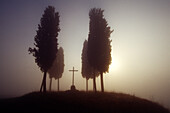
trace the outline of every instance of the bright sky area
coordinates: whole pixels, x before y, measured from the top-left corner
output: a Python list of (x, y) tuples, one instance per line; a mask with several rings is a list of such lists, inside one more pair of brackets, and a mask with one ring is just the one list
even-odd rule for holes
[[(21, 0), (1, 0), (0, 3), (0, 79), (0, 96), (1, 98), (5, 97), (20, 96), (26, 93), (39, 90), (42, 80), (43, 74), (38, 67), (34, 60), (33, 56), (28, 54), (28, 48), (33, 47), (34, 39), (38, 25), (46, 7), (50, 5), (54, 6), (60, 15), (60, 25), (61, 31), (58, 38), (59, 46), (62, 46), (64, 50), (65, 66), (63, 76), (60, 80), (60, 90), (70, 90), (72, 74), (67, 70), (74, 68), (80, 70), (75, 73), (75, 85), (78, 90), (85, 90), (86, 82), (84, 78), (82, 78), (81, 71), (81, 56), (84, 40), (88, 38), (89, 26), (89, 18), (88, 14), (90, 9), (95, 7), (104, 9), (104, 16), (108, 22), (109, 25), (114, 31), (111, 36), (112, 44), (112, 62), (109, 73), (104, 75), (104, 80), (105, 90), (111, 92), (120, 92), (134, 95), (154, 101), (158, 102), (163, 105), (170, 108), (170, 45), (170, 0), (29, 0), (25, 1)], [(53, 80), (52, 90), (57, 90), (57, 81)], [(97, 78), (97, 89), (100, 90), (100, 78)], [(92, 90), (92, 80), (89, 80), (89, 89)], [(47, 83), (49, 83), (49, 79), (47, 79)]]

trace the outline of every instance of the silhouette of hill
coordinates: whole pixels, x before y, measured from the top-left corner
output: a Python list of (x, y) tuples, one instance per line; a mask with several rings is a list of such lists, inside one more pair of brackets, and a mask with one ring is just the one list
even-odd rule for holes
[(64, 92), (52, 92), (42, 93), (36, 92), (30, 93), (20, 97), (7, 99), (1, 99), (0, 102), (0, 112), (4, 111), (6, 113), (10, 112), (35, 113), (40, 113), (38, 112), (45, 113), (52, 113), (56, 112), (61, 113), (169, 113), (168, 109), (167, 109), (160, 105), (156, 103), (150, 101), (126, 94), (118, 93), (102, 93), (98, 92), (96, 93), (92, 92), (74, 91), (75, 92), (70, 91), (66, 91)]

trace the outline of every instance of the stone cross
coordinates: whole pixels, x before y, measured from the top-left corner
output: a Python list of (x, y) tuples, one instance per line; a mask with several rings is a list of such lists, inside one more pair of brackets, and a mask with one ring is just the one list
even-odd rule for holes
[(77, 72), (79, 70), (75, 70), (73, 66), (73, 70), (68, 70), (73, 72), (72, 83), (73, 87), (74, 85), (74, 72)]

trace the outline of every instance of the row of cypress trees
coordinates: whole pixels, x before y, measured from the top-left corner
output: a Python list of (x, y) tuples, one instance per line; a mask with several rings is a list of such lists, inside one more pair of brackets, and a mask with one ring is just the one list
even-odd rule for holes
[[(59, 24), (60, 20), (59, 19), (59, 13), (55, 12), (55, 8), (52, 6), (48, 6), (45, 10), (40, 21), (40, 24), (38, 24), (38, 28), (36, 36), (34, 38), (35, 43), (34, 44), (35, 48), (30, 48), (28, 49), (29, 53), (33, 55), (35, 57), (35, 61), (40, 68), (40, 70), (45, 73), (44, 74), (42, 82), (40, 89), (40, 92), (46, 92), (46, 80), (47, 72), (49, 73), (50, 77), (50, 85), (52, 82), (52, 78), (58, 79), (58, 91), (59, 89), (59, 78), (61, 77), (64, 70), (64, 55), (63, 53), (64, 49), (60, 47), (58, 50), (58, 40), (57, 38), (60, 31)], [(96, 84), (95, 79), (100, 73), (101, 79), (101, 86), (102, 92), (104, 92), (103, 77), (103, 73), (109, 72), (108, 71), (109, 66), (111, 63), (111, 47), (110, 42), (111, 44), (110, 35), (113, 31), (111, 31), (103, 14), (104, 10), (98, 9), (99, 8), (94, 8), (90, 10), (89, 15), (90, 20), (89, 27), (89, 31), (88, 40), (89, 41), (85, 40), (82, 54), (82, 74), (87, 80), (87, 82), (89, 78), (93, 78), (94, 86), (94, 90), (96, 93)]]
[(95, 92), (97, 91), (96, 84), (96, 80), (95, 80), (99, 75), (100, 73), (101, 81), (101, 91), (104, 92), (103, 73), (104, 73), (108, 72), (109, 68), (109, 66), (111, 63), (111, 43), (110, 36), (113, 31), (114, 30), (111, 30), (103, 14), (104, 10), (103, 10), (99, 8), (94, 8), (90, 10), (89, 15), (90, 20), (89, 25), (89, 31), (88, 40), (85, 40), (84, 43), (82, 53), (82, 76), (87, 79), (86, 86), (86, 90), (88, 90), (88, 79), (91, 78), (93, 79), (93, 88)]

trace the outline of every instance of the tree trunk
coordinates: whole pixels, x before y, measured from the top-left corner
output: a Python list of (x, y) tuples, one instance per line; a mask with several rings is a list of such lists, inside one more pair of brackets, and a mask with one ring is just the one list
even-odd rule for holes
[[(40, 92), (42, 92), (44, 85), (45, 76), (44, 75), (43, 78), (42, 83), (40, 88)], [(44, 74), (45, 75), (45, 71)]]
[(101, 74), (101, 91), (104, 92), (104, 88), (103, 79), (103, 72), (99, 73)]
[(50, 78), (50, 80), (49, 91), (51, 91), (52, 87), (52, 78)]
[(86, 92), (88, 92), (88, 79), (86, 79)]
[(44, 74), (44, 80), (43, 91), (45, 94), (46, 90), (46, 75), (47, 71), (45, 71)]
[(45, 71), (44, 74), (42, 82), (40, 89), (40, 91), (41, 93), (43, 89), (43, 92), (46, 92), (46, 75), (47, 71)]
[(93, 77), (93, 89), (96, 94), (97, 89), (96, 88), (96, 81), (95, 77), (96, 79), (95, 75), (95, 71), (94, 70)]
[(93, 81), (93, 88), (94, 92), (98, 91), (96, 89), (96, 80), (94, 76)]
[(44, 78), (44, 76), (41, 84), (40, 91), (41, 93), (42, 91), (43, 84)]
[(58, 79), (58, 92), (59, 90), (59, 77)]

